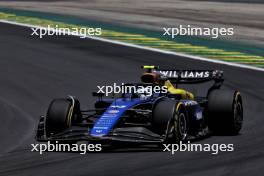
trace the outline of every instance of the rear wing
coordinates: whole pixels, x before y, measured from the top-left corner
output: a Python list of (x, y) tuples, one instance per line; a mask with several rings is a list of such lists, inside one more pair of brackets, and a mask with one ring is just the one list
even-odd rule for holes
[(173, 83), (180, 83), (184, 84), (185, 83), (189, 84), (194, 83), (201, 83), (211, 81), (219, 82), (223, 82), (224, 81), (223, 76), (223, 71), (217, 70), (152, 70), (152, 72), (157, 73), (161, 76), (161, 79), (167, 79), (169, 80)]
[(210, 81), (214, 81), (217, 83), (222, 83), (224, 80), (223, 75), (223, 71), (219, 70), (167, 70), (161, 69), (157, 66), (142, 66), (142, 68), (147, 70), (148, 73), (155, 73), (159, 74), (161, 79), (165, 80), (169, 80), (173, 83), (178, 83), (182, 84), (187, 83), (185, 84), (197, 83), (201, 83)]

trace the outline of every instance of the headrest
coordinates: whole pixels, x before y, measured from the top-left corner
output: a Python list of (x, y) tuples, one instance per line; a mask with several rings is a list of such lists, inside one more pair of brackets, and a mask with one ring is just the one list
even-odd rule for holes
[(158, 84), (159, 82), (159, 75), (155, 73), (145, 73), (141, 76), (141, 80), (143, 83), (150, 84)]

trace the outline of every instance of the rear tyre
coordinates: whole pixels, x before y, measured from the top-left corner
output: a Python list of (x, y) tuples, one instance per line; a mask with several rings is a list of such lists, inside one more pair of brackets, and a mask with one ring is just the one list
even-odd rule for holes
[(65, 99), (54, 99), (50, 104), (48, 109), (45, 122), (45, 126), (46, 136), (49, 137), (53, 134), (56, 134), (63, 131), (71, 126), (73, 111), (72, 103), (69, 100)]
[(226, 90), (214, 90), (209, 94), (208, 99), (208, 126), (211, 131), (216, 134), (225, 135), (234, 135), (238, 134), (242, 127), (243, 119), (243, 109), (242, 98), (240, 94), (240, 92), (236, 91), (235, 92)]
[(184, 141), (187, 139), (188, 125), (188, 119), (186, 114), (185, 107), (181, 102), (177, 102), (170, 100), (159, 101), (154, 107), (153, 112), (153, 126), (157, 133), (165, 136), (165, 142), (168, 143), (179, 143), (180, 141)]

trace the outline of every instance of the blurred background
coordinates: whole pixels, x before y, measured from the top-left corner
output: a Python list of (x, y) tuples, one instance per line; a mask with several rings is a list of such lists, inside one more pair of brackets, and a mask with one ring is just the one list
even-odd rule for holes
[(264, 46), (264, 21), (264, 0), (181, 0), (110, 0), (74, 0), (76, 1), (68, 0), (0, 0), (0, 7), (4, 7), (28, 10), (70, 15), (75, 17), (104, 22), (109, 22), (114, 24), (118, 24), (154, 30), (162, 30), (162, 27), (174, 27), (178, 25), (189, 25), (201, 27), (234, 27), (235, 35), (223, 38), (225, 39), (260, 46)]

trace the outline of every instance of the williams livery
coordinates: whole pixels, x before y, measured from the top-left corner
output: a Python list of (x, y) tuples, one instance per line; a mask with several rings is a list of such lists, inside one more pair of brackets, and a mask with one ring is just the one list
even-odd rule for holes
[[(210, 135), (216, 134), (233, 135), (238, 134), (242, 126), (243, 116), (242, 98), (239, 91), (224, 90), (221, 87), (224, 81), (223, 76), (223, 72), (218, 70), (168, 70), (160, 69), (155, 66), (142, 66), (145, 71), (142, 75), (140, 83), (126, 84), (124, 86), (133, 86), (142, 89), (142, 87), (157, 86), (161, 87), (166, 86), (167, 92), (154, 92), (151, 94), (147, 94), (143, 91), (127, 92), (112, 98), (107, 98), (101, 93), (93, 93), (94, 96), (98, 97), (94, 105), (94, 109), (84, 110), (80, 110), (80, 102), (74, 97), (70, 96), (66, 98), (54, 99), (49, 106), (46, 116), (41, 116), (38, 127), (36, 137), (37, 141), (66, 141), (70, 142), (87, 141), (94, 143), (126, 142), (142, 144), (155, 144), (171, 142), (178, 143), (176, 142), (191, 140)], [(206, 96), (201, 97), (179, 87), (182, 85), (205, 83), (206, 82), (212, 82), (211, 86), (208, 87)]]

